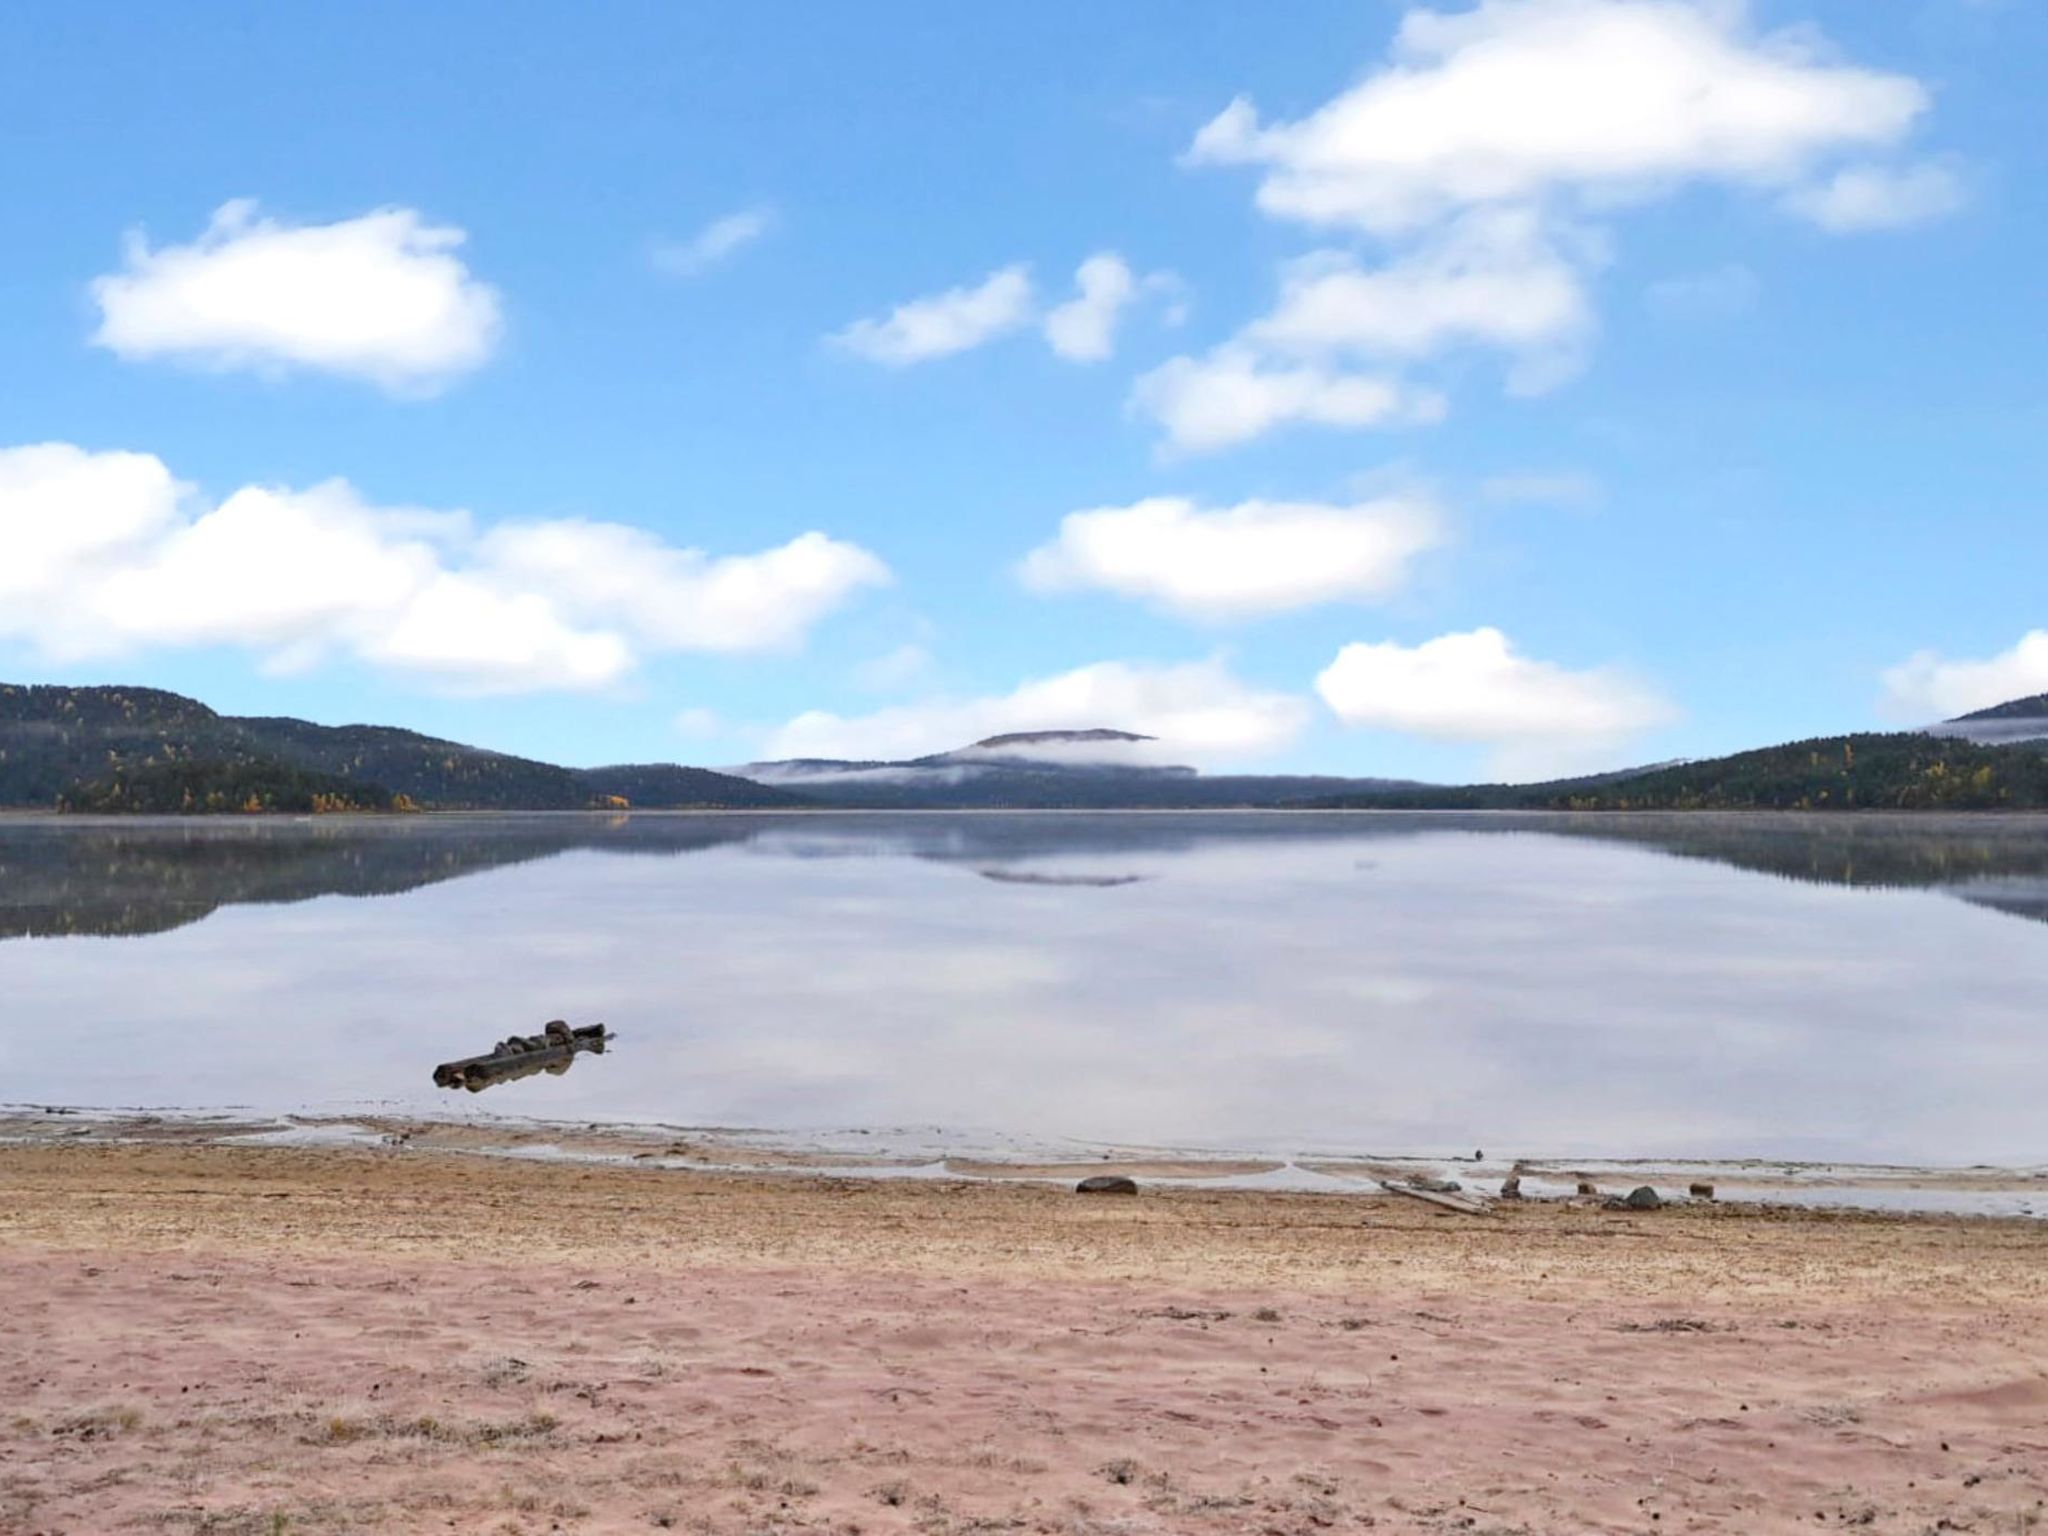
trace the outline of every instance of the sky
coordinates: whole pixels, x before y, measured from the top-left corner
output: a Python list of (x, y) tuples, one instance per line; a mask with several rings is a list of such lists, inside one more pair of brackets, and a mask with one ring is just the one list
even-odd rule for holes
[(1531, 0), (1060, 5), (109, 5), (0, 9), (0, 679), (170, 687), (230, 712), (392, 723), (568, 764), (917, 755), (1001, 731), (1106, 726), (1159, 736), (1159, 755), (1208, 768), (1521, 779), (1925, 721), (2048, 688), (2042, 588), (2048, 215), (2048, 9), (2025, 0)]

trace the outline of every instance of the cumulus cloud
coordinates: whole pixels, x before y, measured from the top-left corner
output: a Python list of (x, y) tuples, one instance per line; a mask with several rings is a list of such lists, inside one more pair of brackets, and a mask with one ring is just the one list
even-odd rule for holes
[(966, 351), (1027, 325), (1033, 316), (1034, 298), (1028, 266), (1018, 263), (993, 272), (977, 286), (956, 288), (901, 304), (886, 317), (861, 319), (837, 333), (831, 340), (855, 354), (888, 366), (901, 367)]
[(737, 211), (712, 220), (688, 240), (656, 244), (651, 258), (657, 270), (672, 276), (688, 278), (703, 274), (764, 237), (774, 227), (774, 212), (766, 207), (754, 207)]
[(1185, 498), (1159, 497), (1124, 506), (1076, 512), (1064, 518), (1057, 538), (1026, 556), (1019, 573), (1027, 586), (1042, 593), (1091, 588), (1145, 600), (1189, 617), (1211, 620), (1250, 618), (1333, 602), (1382, 598), (1405, 582), (1413, 558), (1439, 541), (1441, 524), (1433, 506), (1417, 498), (1390, 498), (1351, 505), (1250, 501), (1222, 509), (1203, 509)]
[(2030, 630), (2010, 649), (1984, 659), (1949, 659), (1932, 650), (1919, 652), (1883, 673), (1884, 701), (1888, 712), (1899, 718), (1921, 722), (1947, 718), (2023, 697), (2048, 692), (2048, 630)]
[(1564, 256), (1531, 209), (1482, 210), (1452, 222), (1440, 234), (1392, 262), (1370, 268), (1348, 253), (1324, 250), (1283, 268), (1281, 297), (1274, 311), (1248, 328), (1245, 339), (1265, 348), (1293, 356), (1347, 351), (1403, 359), (1430, 357), (1452, 346), (1478, 344), (1518, 354), (1535, 362), (1578, 350), (1593, 327), (1592, 311), (1576, 266)]
[(888, 580), (886, 566), (866, 550), (813, 531), (759, 554), (713, 558), (698, 550), (674, 547), (646, 530), (623, 524), (570, 519), (501, 525), (479, 539), (472, 558), (499, 584), (545, 591), (574, 613), (607, 617), (655, 648), (701, 652), (742, 652), (789, 648), (853, 591)]
[(1951, 165), (1929, 161), (1896, 167), (1872, 163), (1844, 168), (1824, 181), (1793, 190), (1786, 198), (1788, 207), (1832, 233), (1849, 233), (1902, 227), (1941, 218), (1961, 207), (1967, 197), (1963, 180)]
[(1249, 101), (1240, 97), (1201, 130), (1188, 153), (1192, 163), (1262, 166), (1258, 203), (1268, 213), (1319, 224), (1350, 223), (1383, 233), (1413, 230), (1462, 208), (1490, 204), (1534, 204), (1558, 194), (1584, 194), (1604, 204), (1643, 199), (1694, 179), (1782, 189), (1803, 179), (1830, 155), (1890, 147), (1904, 138), (1929, 107), (1928, 92), (1911, 78), (1836, 61), (1809, 30), (1754, 34), (1740, 5), (1703, 0), (1489, 0), (1459, 14), (1411, 9), (1398, 27), (1391, 62), (1300, 121), (1263, 124)]
[(398, 394), (427, 393), (488, 360), (503, 328), (497, 291), (473, 277), (457, 253), (467, 236), (457, 227), (430, 224), (417, 211), (396, 207), (325, 225), (289, 225), (259, 216), (253, 199), (223, 204), (197, 241), (154, 248), (138, 233), (127, 241), (123, 270), (97, 278), (90, 289), (102, 316), (92, 341), (128, 359), (169, 358), (210, 368), (282, 373), (302, 368), (366, 379)]
[(1073, 298), (1041, 311), (1026, 264), (1001, 268), (974, 287), (963, 286), (905, 303), (885, 317), (859, 320), (829, 338), (833, 343), (879, 363), (901, 367), (966, 351), (1037, 324), (1053, 353), (1077, 364), (1102, 361), (1113, 354), (1117, 328), (1129, 307), (1148, 296), (1166, 296), (1170, 302), (1167, 320), (1177, 324), (1182, 315), (1180, 279), (1168, 271), (1138, 276), (1119, 252), (1101, 251), (1086, 258), (1076, 271)]
[(1309, 704), (1298, 696), (1255, 689), (1234, 676), (1220, 660), (1177, 665), (1110, 660), (1023, 683), (1008, 694), (895, 706), (855, 717), (814, 710), (795, 717), (773, 732), (762, 751), (765, 758), (816, 757), (895, 760), (954, 749), (991, 735), (1020, 731), (1101, 727), (1126, 730), (1158, 738), (1146, 748), (1152, 761), (1209, 764), (1261, 757), (1288, 745), (1308, 723)]
[(1399, 731), (1441, 741), (1485, 744), (1494, 748), (1495, 771), (1511, 779), (1614, 765), (1611, 754), (1635, 734), (1674, 718), (1670, 704), (1651, 687), (1612, 668), (1573, 670), (1518, 654), (1502, 631), (1487, 627), (1407, 646), (1394, 642), (1348, 644), (1316, 679), (1316, 691), (1343, 723)]
[[(1212, 354), (1240, 362), (1228, 377), (1291, 375), (1310, 362), (1328, 370), (1346, 356), (1403, 371), (1382, 383), (1406, 389), (1406, 373), (1459, 348), (1502, 352), (1511, 394), (1552, 389), (1580, 369), (1597, 327), (1589, 287), (1609, 244), (1599, 222), (1615, 210), (1704, 182), (1766, 194), (1832, 230), (1872, 228), (1939, 216), (1958, 202), (1956, 179), (1942, 167), (1895, 160), (1928, 111), (1929, 94), (1915, 79), (1842, 61), (1812, 28), (1759, 33), (1739, 0), (1485, 0), (1457, 13), (1414, 8), (1402, 18), (1388, 59), (1324, 105), (1295, 121), (1264, 121), (1249, 100), (1236, 99), (1198, 132), (1184, 157), (1189, 165), (1257, 167), (1257, 205), (1271, 216), (1366, 237), (1380, 248), (1377, 260), (1344, 250), (1320, 251), (1283, 269), (1279, 304)], [(1239, 411), (1240, 428), (1214, 436), (1219, 447), (1297, 420), (1351, 428), (1388, 424), (1392, 412)], [(1132, 398), (1143, 413), (1182, 399), (1155, 383)], [(1206, 379), (1195, 359), (1177, 359), (1161, 371), (1168, 381)]]
[(1107, 359), (1113, 351), (1115, 326), (1123, 310), (1138, 294), (1140, 284), (1125, 261), (1114, 252), (1102, 252), (1085, 259), (1076, 273), (1077, 297), (1049, 311), (1043, 323), (1047, 341), (1056, 354), (1073, 361), (1090, 362)]
[(0, 635), (24, 640), (54, 659), (97, 658), (163, 647), (230, 646), (253, 651), (272, 669), (301, 669), (340, 655), (459, 691), (484, 693), (604, 687), (628, 673), (643, 652), (759, 650), (794, 644), (811, 625), (862, 587), (888, 580), (887, 568), (865, 550), (812, 533), (760, 554), (714, 558), (624, 525), (579, 521), (509, 523), (478, 532), (466, 515), (373, 506), (341, 480), (302, 489), (248, 485), (211, 504), (149, 454), (96, 453), (62, 443), (0, 449)]
[(1252, 348), (1228, 344), (1201, 358), (1176, 357), (1139, 378), (1132, 389), (1131, 408), (1157, 420), (1170, 447), (1185, 454), (1210, 452), (1247, 442), (1285, 424), (1307, 423), (1344, 428), (1424, 424), (1441, 420), (1446, 406), (1436, 391), (1411, 387), (1388, 375), (1344, 370), (1320, 363), (1273, 361)]

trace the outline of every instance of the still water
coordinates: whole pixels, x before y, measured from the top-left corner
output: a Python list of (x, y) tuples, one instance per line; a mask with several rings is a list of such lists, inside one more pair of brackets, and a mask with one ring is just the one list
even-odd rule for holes
[[(961, 1145), (1090, 1143), (1272, 1152), (1768, 1157), (1958, 1164), (2048, 1161), (2048, 823), (2024, 819), (1197, 814), (410, 817), (289, 823), (0, 819), (0, 1103), (470, 1112), (806, 1131), (939, 1128)], [(435, 1091), (430, 1069), (556, 1017), (612, 1025), (613, 1052), (473, 1098)]]

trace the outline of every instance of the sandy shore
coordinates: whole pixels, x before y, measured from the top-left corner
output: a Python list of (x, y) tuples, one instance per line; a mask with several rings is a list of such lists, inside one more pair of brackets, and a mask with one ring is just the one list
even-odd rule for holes
[(1032, 1184), (808, 1179), (510, 1161), (411, 1150), (98, 1145), (0, 1147), (0, 1532), (549, 1532), (554, 1531), (850, 1532), (1773, 1531), (2048, 1531), (2048, 1224), (1702, 1208), (1621, 1214), (1543, 1205), (1466, 1218), (1391, 1199), (1185, 1190), (1095, 1200)]

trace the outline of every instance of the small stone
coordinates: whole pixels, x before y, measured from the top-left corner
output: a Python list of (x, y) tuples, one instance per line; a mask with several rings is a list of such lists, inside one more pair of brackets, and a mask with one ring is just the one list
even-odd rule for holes
[(1649, 1186), (1639, 1186), (1630, 1193), (1623, 1202), (1626, 1208), (1634, 1210), (1653, 1210), (1660, 1209), (1664, 1202), (1655, 1189)]
[(1590, 1180), (1582, 1179), (1577, 1182), (1577, 1195), (1583, 1197), (1597, 1197), (1600, 1193), (1597, 1185)]
[(1081, 1179), (1076, 1186), (1076, 1192), (1082, 1194), (1102, 1194), (1135, 1195), (1139, 1192), (1137, 1183), (1129, 1177), (1120, 1175), (1095, 1175)]
[(1712, 1183), (1704, 1182), (1692, 1182), (1688, 1188), (1688, 1193), (1692, 1198), (1710, 1201), (1715, 1200), (1715, 1188)]

